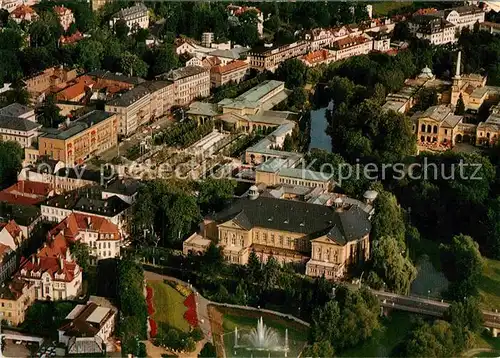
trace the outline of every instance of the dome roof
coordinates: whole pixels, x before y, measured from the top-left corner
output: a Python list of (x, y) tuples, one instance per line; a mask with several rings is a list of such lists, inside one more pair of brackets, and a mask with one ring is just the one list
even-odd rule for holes
[(338, 197), (334, 200), (334, 203), (338, 203), (339, 204), (343, 202), (342, 198)]
[(432, 72), (432, 70), (427, 66), (423, 68), (421, 73), (424, 74), (433, 75)]
[(255, 192), (257, 191), (258, 193), (258, 187), (256, 185), (252, 185), (249, 189), (249, 191)]

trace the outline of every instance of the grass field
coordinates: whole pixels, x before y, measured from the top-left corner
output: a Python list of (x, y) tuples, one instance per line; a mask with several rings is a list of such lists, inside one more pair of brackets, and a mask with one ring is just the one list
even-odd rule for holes
[(484, 259), (484, 265), (483, 274), (480, 281), (479, 285), (479, 291), (481, 300), (481, 304), (484, 309), (494, 310), (496, 309), (500, 310), (500, 261), (488, 259)]
[(183, 318), (184, 313), (187, 309), (183, 303), (185, 299), (179, 292), (169, 285), (166, 284), (162, 281), (158, 281), (148, 281), (148, 285), (152, 287), (154, 292), (153, 296), (155, 313), (153, 314), (153, 318), (157, 323), (160, 329), (163, 323), (188, 333), (190, 328), (188, 322)]
[[(288, 357), (298, 357), (304, 346), (308, 337), (308, 328), (297, 323), (277, 316), (244, 310), (228, 310), (220, 309), (223, 311), (224, 344), (227, 357), (242, 356), (250, 357), (250, 351), (243, 349), (238, 349), (234, 356), (234, 329), (236, 326), (241, 334), (240, 341), (244, 335), (249, 333), (251, 329), (256, 327), (258, 318), (262, 315), (265, 326), (274, 328), (277, 332), (280, 338), (280, 345), (284, 344), (285, 330), (287, 327), (288, 331), (289, 348)], [(262, 352), (255, 351), (251, 354), (255, 357), (268, 357), (268, 352)], [(284, 352), (271, 352), (270, 357), (283, 357)]]
[(339, 356), (344, 357), (388, 357), (397, 345), (404, 339), (406, 334), (411, 330), (412, 324), (411, 314), (403, 312), (393, 311), (390, 316), (384, 319), (382, 328), (373, 335), (372, 338), (357, 347), (342, 352)]
[(373, 8), (373, 13), (374, 17), (386, 16), (390, 11), (410, 6), (412, 3), (412, 1), (383, 1), (381, 2), (375, 2), (372, 4)]

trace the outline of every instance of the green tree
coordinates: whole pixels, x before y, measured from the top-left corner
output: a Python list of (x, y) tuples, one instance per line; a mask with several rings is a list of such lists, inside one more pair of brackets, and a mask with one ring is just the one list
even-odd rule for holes
[(216, 352), (215, 347), (212, 343), (208, 342), (203, 346), (203, 347), (198, 356), (200, 358), (212, 358), (216, 357)]
[(302, 354), (302, 356), (306, 357), (317, 358), (321, 358), (334, 357), (334, 350), (330, 342), (326, 340), (323, 341), (315, 342), (310, 346), (307, 346), (304, 350)]
[(147, 75), (148, 69), (147, 64), (143, 61), (136, 55), (127, 51), (122, 54), (120, 62), (121, 67), (123, 72), (130, 76), (136, 76), (143, 77)]
[(45, 99), (41, 106), (36, 109), (35, 111), (37, 122), (41, 124), (45, 127), (53, 128), (57, 128), (58, 126), (65, 119), (60, 114), (60, 109), (56, 103), (55, 95), (48, 95)]
[(462, 93), (460, 93), (459, 98), (458, 98), (455, 110), (455, 115), (464, 115), (465, 113), (465, 105), (463, 100)]
[(450, 281), (450, 286), (448, 290), (448, 295), (454, 299), (461, 299), (477, 294), (477, 285), (481, 277), (483, 265), (483, 260), (479, 250), (478, 244), (469, 236), (460, 234), (454, 237), (449, 245), (441, 244), (440, 248), (442, 252), (442, 260), (445, 274)]
[(396, 240), (404, 245), (405, 231), (405, 226), (402, 209), (400, 207), (395, 196), (391, 193), (380, 188), (375, 204), (375, 214), (373, 218), (372, 225), (371, 238), (374, 240), (379, 240), (383, 237), (391, 237), (396, 239)]
[(445, 313), (445, 318), (454, 326), (458, 327), (462, 330), (468, 330), (471, 332), (480, 332), (483, 327), (483, 314), (480, 308), (478, 300), (474, 298), (470, 298), (462, 302), (453, 302)]
[(307, 77), (307, 66), (301, 61), (297, 59), (289, 59), (279, 64), (279, 65), (276, 71), (276, 77), (277, 79), (285, 82), (286, 88), (293, 89), (297, 87), (302, 87), (305, 85)]
[(231, 199), (233, 198), (236, 182), (228, 179), (218, 179), (208, 178), (197, 183), (198, 187), (198, 194), (197, 201), (202, 214), (207, 214), (211, 212), (217, 212), (223, 209), (224, 205)]
[(164, 44), (156, 49), (153, 53), (154, 57), (153, 63), (152, 70), (153, 75), (158, 75), (169, 71), (174, 68), (178, 67), (179, 63), (179, 59), (177, 55), (173, 46), (172, 45)]
[(266, 263), (263, 268), (263, 279), (262, 283), (264, 291), (270, 291), (275, 288), (278, 282), (280, 270), (280, 266), (278, 262), (273, 256), (268, 258)]
[(416, 277), (417, 271), (405, 251), (404, 243), (392, 237), (382, 237), (374, 242), (371, 257), (372, 265), (372, 269), (386, 284), (391, 291), (402, 294), (408, 294), (411, 283)]
[(90, 264), (90, 253), (89, 246), (80, 241), (76, 241), (70, 245), (70, 251), (72, 255), (81, 268), (83, 272), (87, 272), (89, 268)]
[(96, 70), (101, 68), (101, 63), (103, 59), (104, 55), (104, 49), (103, 45), (99, 42), (95, 40), (89, 39), (85, 39), (77, 43), (76, 48), (76, 52), (78, 56), (77, 64), (88, 71)]
[(116, 22), (114, 26), (114, 31), (117, 38), (121, 41), (125, 41), (130, 31), (129, 27), (127, 25), (126, 21), (122, 19), (121, 19), (117, 21)]
[(403, 356), (412, 357), (449, 357), (456, 356), (458, 352), (455, 345), (453, 331), (451, 326), (448, 322), (437, 320), (432, 325), (424, 324), (413, 330), (405, 342)]
[(21, 147), (17, 142), (7, 141), (0, 141), (0, 184), (2, 188), (9, 186), (17, 181), (17, 176), (22, 167), (22, 162), (24, 155), (23, 149)]

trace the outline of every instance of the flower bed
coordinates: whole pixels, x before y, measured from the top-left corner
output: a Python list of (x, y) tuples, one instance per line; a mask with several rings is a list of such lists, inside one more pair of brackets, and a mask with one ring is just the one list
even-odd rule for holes
[(153, 300), (153, 290), (151, 287), (147, 286), (146, 288), (147, 292), (146, 300), (148, 313), (149, 316), (153, 315), (155, 311), (154, 309)]
[(158, 332), (158, 328), (156, 322), (150, 317), (147, 319), (149, 320), (150, 330), (150, 335), (152, 338), (156, 337)]
[(189, 309), (184, 313), (184, 317), (187, 322), (193, 327), (197, 327), (198, 325), (197, 313), (196, 308), (196, 302), (195, 298), (194, 293), (191, 293), (184, 301), (184, 305)]

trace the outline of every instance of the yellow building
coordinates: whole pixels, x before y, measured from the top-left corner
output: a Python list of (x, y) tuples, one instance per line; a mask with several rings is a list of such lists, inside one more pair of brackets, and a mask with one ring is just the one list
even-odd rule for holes
[[(349, 266), (359, 264), (368, 259), (370, 250), (369, 236), (371, 225), (368, 214), (355, 205), (336, 208), (299, 201), (293, 201), (259, 196), (257, 188), (252, 186), (248, 198), (238, 199), (223, 211), (204, 221), (202, 235), (222, 247), (225, 258), (232, 263), (243, 265), (247, 263), (250, 252), (254, 251), (264, 263), (271, 256), (281, 263), (297, 263), (306, 265), (306, 274), (312, 276), (320, 276), (324, 274), (327, 279), (339, 279), (345, 274)], [(195, 235), (184, 242), (184, 252), (194, 251), (199, 252), (201, 246), (209, 246), (199, 236)]]
[(45, 155), (52, 159), (59, 160), (69, 165), (81, 164), (92, 157), (101, 153), (104, 151), (117, 145), (117, 134), (118, 120), (114, 114), (102, 111), (95, 110), (66, 125), (61, 129), (48, 129), (43, 135), (39, 137), (39, 150), (40, 156)]
[(24, 322), (26, 313), (28, 309), (35, 300), (35, 287), (34, 283), (22, 280), (15, 279), (3, 285), (0, 289), (0, 315), (1, 319), (6, 321), (10, 325), (16, 326)]

